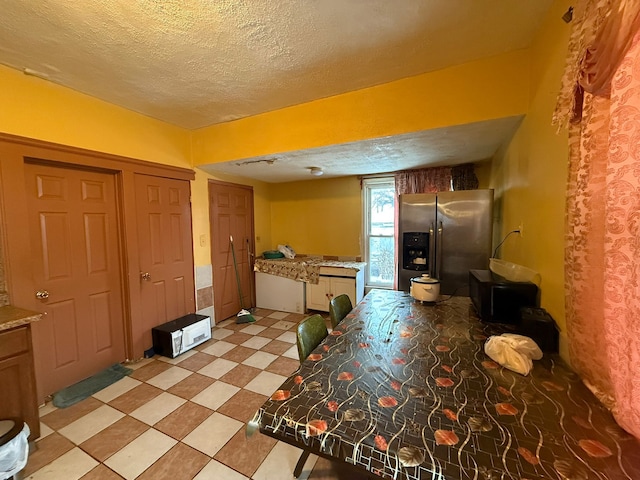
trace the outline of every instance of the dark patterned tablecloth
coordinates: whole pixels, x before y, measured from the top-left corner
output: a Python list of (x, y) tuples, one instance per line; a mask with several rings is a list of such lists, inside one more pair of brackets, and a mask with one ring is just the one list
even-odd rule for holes
[(260, 409), (255, 418), (262, 433), (334, 459), (341, 460), (382, 478), (395, 479), (518, 479), (635, 479), (640, 479), (640, 442), (617, 426), (610, 414), (557, 355), (546, 355), (528, 376), (519, 375), (499, 366), (483, 353), (483, 343), (488, 336), (504, 332), (502, 325), (480, 323), (466, 297), (454, 297), (437, 305), (422, 305), (403, 292), (373, 290)]

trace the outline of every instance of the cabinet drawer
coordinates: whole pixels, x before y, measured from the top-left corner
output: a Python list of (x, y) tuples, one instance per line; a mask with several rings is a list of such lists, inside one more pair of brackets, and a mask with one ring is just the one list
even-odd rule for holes
[(319, 272), (320, 275), (328, 276), (343, 277), (347, 277), (352, 278), (356, 277), (356, 270), (351, 268), (333, 267), (327, 267), (321, 266)]
[(29, 327), (21, 327), (14, 329), (3, 332), (0, 332), (0, 358), (4, 358), (29, 351), (29, 342), (27, 328)]

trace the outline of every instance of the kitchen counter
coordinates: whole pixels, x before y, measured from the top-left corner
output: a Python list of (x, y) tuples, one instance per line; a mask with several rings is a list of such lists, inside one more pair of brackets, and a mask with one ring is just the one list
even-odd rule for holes
[(367, 263), (361, 262), (352, 262), (328, 260), (314, 257), (299, 257), (292, 259), (283, 258), (279, 259), (267, 259), (259, 258), (255, 260), (254, 269), (255, 271), (283, 277), (298, 281), (314, 284), (318, 284), (321, 272), (321, 268), (343, 268), (355, 270), (357, 272), (363, 270)]
[(11, 329), (20, 326), (29, 324), (32, 322), (40, 320), (43, 314), (9, 305), (7, 305), (0, 307), (0, 331)]

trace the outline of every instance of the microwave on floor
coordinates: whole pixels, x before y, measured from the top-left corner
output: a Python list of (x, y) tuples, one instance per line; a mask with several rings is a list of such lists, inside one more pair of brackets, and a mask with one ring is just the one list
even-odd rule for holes
[(469, 294), (474, 307), (480, 318), (484, 321), (511, 324), (519, 324), (521, 317), (520, 308), (525, 307), (539, 307), (539, 291), (537, 285), (531, 282), (511, 282), (488, 270), (469, 270)]
[(194, 314), (190, 314), (156, 327), (152, 328), (153, 349), (155, 353), (168, 357), (173, 358), (210, 339), (211, 337), (211, 321), (209, 316)]

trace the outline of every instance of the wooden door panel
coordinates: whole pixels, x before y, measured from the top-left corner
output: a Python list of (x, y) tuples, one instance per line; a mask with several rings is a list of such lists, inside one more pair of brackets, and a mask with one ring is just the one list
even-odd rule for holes
[(253, 190), (249, 187), (219, 182), (209, 182), (209, 201), (212, 243), (211, 248), (211, 261), (213, 265), (213, 285), (215, 320), (218, 322), (235, 315), (240, 311), (241, 305), (231, 249), (230, 237), (232, 235), (242, 292), (242, 306), (248, 308), (254, 305), (253, 293), (253, 263), (249, 261), (247, 248), (249, 244), (253, 250)]
[(153, 327), (195, 311), (194, 269), (193, 263), (190, 192), (189, 181), (171, 179), (138, 174), (135, 179), (136, 187), (136, 204), (138, 224), (138, 245), (140, 274), (150, 274), (148, 279), (140, 278), (140, 290), (142, 307), (141, 344), (137, 350), (152, 347), (151, 331)]
[(76, 316), (76, 302), (73, 300), (64, 300), (54, 303), (48, 303), (47, 308), (46, 327), (50, 328), (50, 334), (46, 337), (54, 340), (48, 346), (51, 350), (50, 357), (53, 361), (54, 371), (58, 371), (59, 369), (68, 365), (73, 364), (80, 360), (79, 342), (80, 342)]
[(212, 253), (214, 300), (215, 320), (217, 322), (237, 314), (241, 307), (230, 244), (230, 236), (233, 236), (234, 245), (243, 298), (242, 306), (248, 308), (254, 305), (253, 288), (254, 283), (253, 272), (253, 263), (248, 254), (248, 246), (253, 252), (253, 190), (249, 187), (219, 182), (210, 182), (209, 187), (211, 233), (212, 243), (211, 247)]
[(30, 232), (34, 247), (33, 260), (34, 284), (39, 291), (48, 291), (49, 297), (41, 304), (47, 315), (33, 327), (34, 351), (36, 363), (39, 396), (44, 396), (83, 379), (114, 363), (125, 360), (122, 290), (115, 178), (113, 174), (27, 163), (25, 167), (25, 179), (28, 193)]

